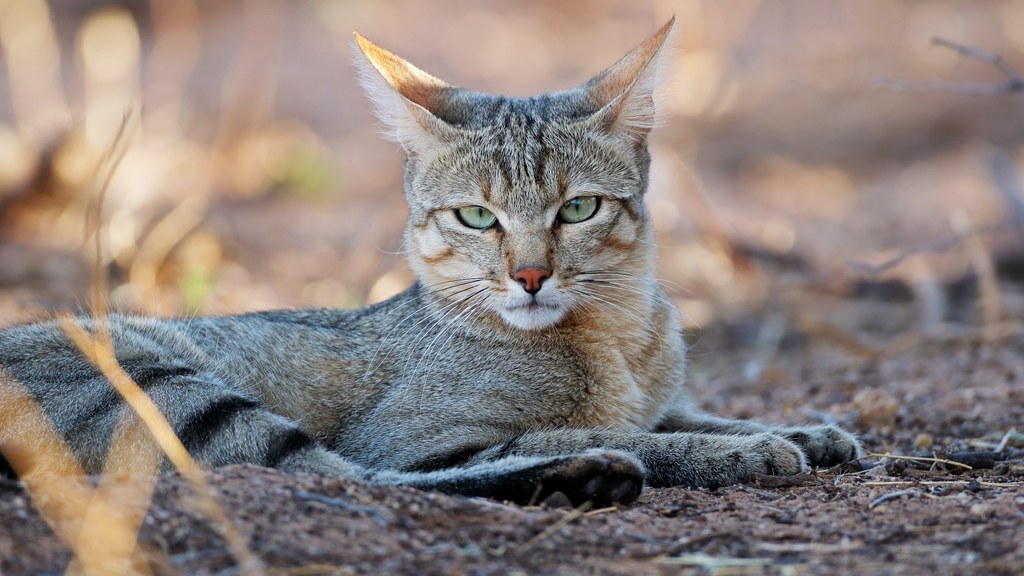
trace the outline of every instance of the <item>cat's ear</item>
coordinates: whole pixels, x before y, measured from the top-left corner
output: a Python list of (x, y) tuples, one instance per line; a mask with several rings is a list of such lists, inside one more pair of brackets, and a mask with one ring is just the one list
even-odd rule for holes
[(374, 107), (377, 116), (387, 128), (389, 137), (399, 143), (408, 151), (417, 151), (433, 142), (450, 127), (436, 116), (436, 112), (454, 88), (443, 81), (423, 71), (396, 55), (376, 45), (358, 33), (354, 33), (355, 42), (365, 58), (356, 58), (360, 81)]
[[(604, 70), (581, 87), (590, 101), (598, 106), (599, 110), (593, 116), (594, 121), (601, 123), (606, 130), (623, 135), (637, 142), (643, 142), (657, 122), (655, 100), (655, 90), (659, 82), (659, 68), (666, 68), (665, 64), (658, 61), (665, 59), (664, 48), (675, 21), (674, 16), (657, 32), (610, 67)], [(665, 71), (661, 70), (662, 77)]]

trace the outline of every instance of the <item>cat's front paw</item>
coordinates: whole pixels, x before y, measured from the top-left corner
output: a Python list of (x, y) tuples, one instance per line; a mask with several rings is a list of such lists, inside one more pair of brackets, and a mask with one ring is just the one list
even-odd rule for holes
[(807, 468), (805, 455), (799, 446), (779, 435), (771, 433), (760, 433), (746, 436), (717, 436), (706, 446), (708, 453), (700, 458), (700, 479), (691, 485), (713, 488), (751, 481), (760, 475), (792, 475), (800, 473)]
[(807, 462), (803, 450), (792, 442), (781, 436), (770, 433), (755, 434), (748, 437), (753, 444), (746, 457), (755, 465), (748, 472), (742, 480), (749, 480), (758, 474), (777, 475), (792, 475), (797, 474), (807, 469)]
[(788, 439), (800, 446), (805, 453), (811, 466), (820, 467), (831, 467), (858, 458), (861, 453), (859, 442), (852, 434), (834, 425), (803, 427), (789, 429), (783, 435)]

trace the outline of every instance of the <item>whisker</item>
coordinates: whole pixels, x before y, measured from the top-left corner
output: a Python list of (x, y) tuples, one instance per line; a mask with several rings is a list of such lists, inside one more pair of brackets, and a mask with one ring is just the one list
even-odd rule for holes
[[(434, 344), (443, 336), (447, 333), (455, 334), (455, 329), (460, 325), (460, 320), (478, 306), (480, 302), (472, 302), (476, 297), (486, 292), (489, 288), (485, 287), (459, 301), (460, 306), (465, 305), (465, 308), (459, 312), (447, 322), (428, 344), (422, 347), (416, 365), (410, 374), (410, 382), (412, 382), (421, 371), (422, 362), (425, 355), (436, 350)], [(416, 349), (421, 341), (430, 333), (425, 331), (414, 342), (411, 348)], [(451, 315), (447, 313), (442, 317), (433, 325), (436, 325), (445, 320), (445, 317)], [(432, 367), (434, 361), (436, 361), (437, 355), (436, 353), (429, 366)], [(485, 294), (484, 300), (488, 297)]]
[(620, 299), (611, 297), (606, 293), (598, 292), (579, 286), (573, 291), (578, 295), (583, 297), (582, 304), (593, 306), (593, 302), (588, 302), (587, 300), (597, 301), (604, 305), (611, 307), (619, 311), (628, 318), (639, 324), (643, 325), (658, 338), (660, 345), (664, 344), (662, 335), (646, 312), (632, 304)]
[[(423, 348), (423, 355), (420, 356), (421, 362), (424, 354), (431, 353), (432, 356), (429, 363), (423, 371), (425, 374), (430, 374), (440, 355), (433, 351), (447, 349), (453, 338), (458, 334), (457, 327), (462, 324), (467, 324), (483, 310), (483, 304), (492, 295), (489, 293), (484, 293), (482, 297), (467, 303), (466, 309), (452, 319), (446, 327), (429, 343)], [(418, 362), (416, 370), (413, 375), (420, 371), (420, 366)], [(437, 342), (443, 335), (447, 335), (438, 345)]]
[[(431, 321), (435, 316), (444, 314), (447, 308), (458, 305), (459, 301), (452, 302), (437, 310), (430, 311), (416, 322), (410, 326), (398, 337), (376, 365), (374, 363), (380, 352), (395, 332), (408, 320), (419, 315), (422, 311), (435, 305), (435, 302), (428, 302), (403, 317), (384, 337), (371, 357), (364, 375), (364, 379), (368, 377), (381, 366), (402, 341), (408, 333), (427, 322)], [(448, 298), (455, 298), (468, 291), (473, 290), (482, 279), (461, 279), (440, 283), (433, 285), (453, 284), (444, 290), (452, 289), (457, 291), (444, 295)]]
[(612, 270), (592, 270), (578, 272), (576, 276), (599, 276), (637, 280), (649, 284), (668, 287), (675, 291), (686, 293), (690, 292), (678, 283), (664, 279), (645, 276), (632, 273)]

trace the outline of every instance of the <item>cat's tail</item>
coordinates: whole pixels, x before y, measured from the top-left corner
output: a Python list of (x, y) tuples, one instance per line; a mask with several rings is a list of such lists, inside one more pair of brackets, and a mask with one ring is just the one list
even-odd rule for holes
[(612, 450), (591, 450), (580, 454), (548, 457), (511, 456), (498, 460), (464, 467), (425, 472), (405, 472), (385, 470), (367, 471), (364, 479), (375, 483), (398, 486), (407, 486), (453, 494), (485, 497), (524, 505), (540, 503), (556, 493), (563, 493), (575, 507), (590, 501), (594, 507), (633, 502), (639, 494), (644, 483), (645, 471), (638, 459), (624, 452)]

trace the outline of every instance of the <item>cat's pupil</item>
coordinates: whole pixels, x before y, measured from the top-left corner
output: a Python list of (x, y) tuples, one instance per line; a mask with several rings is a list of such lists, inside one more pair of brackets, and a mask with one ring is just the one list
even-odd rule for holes
[(576, 223), (581, 222), (590, 218), (596, 213), (600, 203), (599, 197), (593, 196), (588, 196), (584, 197), (576, 197), (564, 203), (559, 211), (559, 220), (566, 223)]
[(490, 228), (495, 225), (497, 219), (495, 214), (489, 210), (481, 206), (468, 206), (459, 208), (455, 212), (457, 217), (461, 223), (468, 227), (481, 230)]

